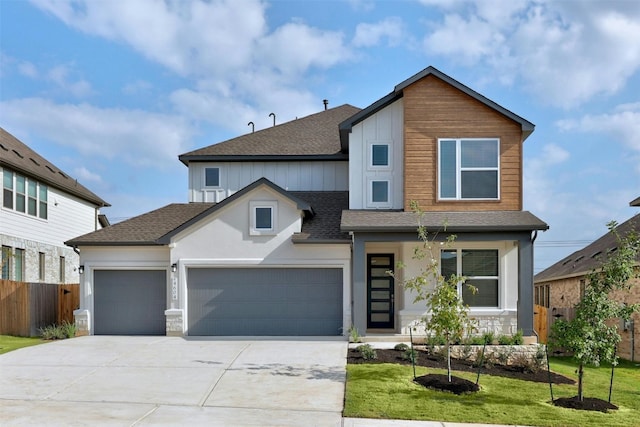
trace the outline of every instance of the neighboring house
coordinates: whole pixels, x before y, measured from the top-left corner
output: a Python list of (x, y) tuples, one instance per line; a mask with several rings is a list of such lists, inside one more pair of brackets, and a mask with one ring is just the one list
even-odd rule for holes
[(79, 283), (79, 255), (63, 243), (76, 235), (94, 231), (108, 224), (99, 209), (110, 205), (0, 127), (0, 178), (2, 189), (0, 197), (0, 242), (2, 246), (2, 279), (38, 283)]
[(347, 104), (178, 156), (189, 169), (189, 204), (174, 204), (67, 242), (80, 249), (84, 272), (81, 309), (76, 312), (77, 323), (86, 333), (111, 334), (228, 335), (341, 335), (353, 326), (363, 335), (404, 333), (426, 310), (386, 272), (402, 259), (408, 267), (397, 274), (404, 278), (419, 271), (419, 265), (410, 258), (417, 241), (417, 216), (409, 210), (410, 201), (416, 200), (427, 213), (424, 219), (430, 231), (439, 231), (438, 240), (450, 232), (458, 235), (454, 244), (437, 253), (446, 272), (460, 272), (481, 290), (475, 297), (459, 289), (484, 331), (533, 335), (533, 244), (537, 232), (549, 226), (522, 208), (522, 145), (535, 126), (442, 73), (431, 66), (395, 87), (394, 91), (362, 111)]
[[(588, 274), (601, 266), (602, 258), (611, 252), (617, 250), (617, 241), (612, 233), (608, 232), (587, 246), (575, 252), (535, 275), (535, 303), (549, 308), (551, 315), (566, 313), (578, 303), (584, 294)], [(640, 313), (635, 313), (628, 322), (621, 321), (619, 330), (622, 340), (618, 347), (618, 355), (627, 359), (640, 360), (640, 325)], [(610, 296), (622, 303), (640, 303), (640, 281), (628, 291), (616, 291)], [(617, 230), (622, 237), (632, 231), (640, 232), (640, 213), (625, 222), (618, 225)], [(630, 203), (631, 206), (640, 206), (639, 198)]]

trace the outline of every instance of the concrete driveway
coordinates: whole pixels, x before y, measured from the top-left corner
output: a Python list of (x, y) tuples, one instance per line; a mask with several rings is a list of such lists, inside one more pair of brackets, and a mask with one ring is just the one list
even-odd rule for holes
[(43, 344), (0, 355), (0, 425), (56, 426), (91, 425), (136, 426), (160, 425), (257, 426), (341, 426), (343, 407), (347, 342), (339, 338), (243, 339), (89, 336)]

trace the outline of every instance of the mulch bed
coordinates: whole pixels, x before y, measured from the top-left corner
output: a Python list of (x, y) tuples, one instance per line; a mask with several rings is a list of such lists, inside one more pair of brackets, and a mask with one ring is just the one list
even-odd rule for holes
[(605, 412), (605, 413), (611, 410), (617, 410), (618, 407), (604, 400), (596, 398), (588, 398), (584, 397), (582, 402), (578, 398), (578, 396), (567, 398), (559, 398), (554, 400), (553, 403), (556, 406), (560, 406), (566, 408), (582, 410)]
[[(496, 364), (490, 364), (482, 367), (480, 370), (480, 375), (490, 375), (499, 376), (536, 382), (548, 383), (550, 379), (553, 384), (575, 384), (574, 380), (559, 374), (552, 372), (548, 373), (546, 369), (542, 369), (535, 372), (529, 371), (517, 366), (507, 366)], [(358, 351), (354, 349), (349, 349), (347, 360), (348, 364), (377, 363), (392, 363), (406, 365), (411, 365), (411, 362), (404, 357), (404, 352), (392, 349), (376, 349), (377, 354), (377, 358), (373, 360), (364, 360)], [(416, 350), (417, 354), (416, 366), (421, 366), (431, 368), (435, 368), (446, 369), (446, 359), (441, 358), (421, 350)], [(451, 365), (453, 371), (463, 371), (477, 373), (479, 369), (470, 361), (451, 358)]]
[(481, 388), (475, 383), (459, 377), (451, 375), (451, 381), (448, 380), (448, 376), (445, 374), (430, 374), (418, 377), (413, 381), (425, 387), (441, 391), (447, 391), (458, 395), (468, 393), (478, 392)]

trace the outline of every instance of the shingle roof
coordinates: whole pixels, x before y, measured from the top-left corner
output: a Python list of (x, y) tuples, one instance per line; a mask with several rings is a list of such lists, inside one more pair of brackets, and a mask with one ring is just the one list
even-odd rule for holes
[(34, 178), (52, 187), (57, 188), (82, 199), (92, 203), (100, 207), (112, 206), (105, 201), (55, 166), (8, 132), (4, 129), (0, 127), (0, 166), (13, 170), (18, 173)]
[(637, 198), (630, 202), (630, 206), (636, 207), (640, 207), (640, 197)]
[(356, 114), (348, 118), (339, 125), (341, 142), (343, 151), (346, 151), (348, 147), (348, 136), (353, 126), (390, 104), (403, 97), (403, 90), (410, 85), (430, 75), (433, 75), (503, 115), (520, 124), (524, 135), (523, 141), (534, 131), (535, 125), (463, 84), (440, 71), (432, 66), (430, 66), (395, 86), (393, 91)]
[(223, 208), (228, 204), (260, 185), (267, 185), (294, 201), (298, 208), (308, 213), (309, 217), (304, 219), (301, 233), (295, 237), (293, 241), (303, 241), (309, 243), (317, 243), (331, 241), (349, 240), (348, 235), (340, 231), (340, 217), (342, 210), (348, 206), (348, 192), (287, 192), (266, 179), (262, 178), (219, 203), (200, 203), (172, 204), (94, 232), (77, 237), (65, 243), (70, 246), (135, 246), (164, 245), (169, 243), (172, 236), (194, 224), (210, 214)]
[[(477, 212), (427, 212), (422, 216), (421, 224), (427, 227), (427, 231), (443, 231), (446, 224), (446, 230), (452, 232), (482, 232), (505, 231), (521, 231), (544, 230), (548, 229), (548, 225), (528, 211), (479, 211)], [(363, 210), (347, 210), (342, 213), (341, 231), (407, 232), (413, 232), (417, 230), (418, 222), (418, 216), (415, 212), (393, 211)]]
[(301, 233), (293, 237), (294, 242), (301, 243), (318, 243), (328, 241), (351, 241), (348, 233), (341, 231), (340, 226), (342, 211), (348, 208), (348, 192), (344, 191), (340, 192), (291, 192), (292, 194), (309, 203), (312, 207), (315, 215), (313, 217), (304, 220)]
[(346, 159), (341, 150), (338, 128), (339, 123), (358, 112), (359, 108), (344, 103), (344, 105), (330, 109), (288, 122), (241, 136), (180, 155), (178, 159), (187, 165), (190, 161), (245, 160), (247, 156), (261, 156), (261, 160), (282, 158), (291, 159), (297, 157), (330, 158)]
[(161, 245), (158, 240), (214, 205), (213, 203), (175, 203), (115, 224), (105, 228), (74, 238), (64, 243), (69, 246), (117, 246), (140, 245)]
[[(602, 257), (606, 256), (607, 252), (618, 248), (615, 236), (610, 232), (608, 232), (596, 240), (592, 243), (564, 258), (546, 269), (535, 275), (534, 280), (535, 283), (568, 277), (583, 276), (601, 265)], [(620, 236), (625, 236), (632, 231), (640, 232), (640, 213), (625, 222), (617, 226), (617, 230)]]

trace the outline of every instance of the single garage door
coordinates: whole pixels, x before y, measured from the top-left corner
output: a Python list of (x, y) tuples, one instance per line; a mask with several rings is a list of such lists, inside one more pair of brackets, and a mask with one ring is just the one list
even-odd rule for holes
[(213, 268), (203, 269), (193, 268), (188, 270), (188, 335), (260, 336), (303, 336), (340, 335), (342, 331), (342, 269), (304, 268)]
[(166, 324), (164, 312), (166, 308), (166, 272), (162, 270), (95, 270), (94, 275), (94, 334), (99, 335), (166, 335)]

